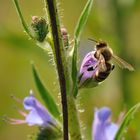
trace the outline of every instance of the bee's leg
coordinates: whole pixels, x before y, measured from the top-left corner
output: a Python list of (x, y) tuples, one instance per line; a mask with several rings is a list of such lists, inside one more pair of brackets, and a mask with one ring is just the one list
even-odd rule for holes
[(116, 65), (112, 64), (111, 69), (112, 70), (114, 70), (115, 66)]

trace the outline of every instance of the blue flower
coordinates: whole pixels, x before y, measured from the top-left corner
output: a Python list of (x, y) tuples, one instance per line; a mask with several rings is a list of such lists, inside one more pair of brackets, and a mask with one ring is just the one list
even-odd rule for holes
[(118, 129), (119, 126), (117, 126), (119, 125), (111, 122), (111, 110), (107, 107), (102, 107), (104, 108), (96, 109), (94, 115), (94, 119), (92, 129), (92, 140), (114, 140), (114, 138)]
[(19, 113), (24, 117), (25, 117), (24, 119), (20, 119), (8, 118), (7, 116), (7, 121), (12, 124), (23, 124), (25, 123), (29, 125), (29, 126), (36, 125), (43, 127), (48, 127), (50, 125), (56, 125), (56, 121), (53, 119), (51, 115), (47, 110), (34, 96), (32, 92), (33, 91), (30, 91), (30, 95), (24, 98), (23, 103), (24, 109), (28, 111), (28, 113), (25, 112), (21, 110), (18, 110)]

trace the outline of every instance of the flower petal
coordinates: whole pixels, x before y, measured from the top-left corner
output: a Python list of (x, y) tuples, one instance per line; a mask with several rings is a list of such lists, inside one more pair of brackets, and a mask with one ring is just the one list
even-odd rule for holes
[[(80, 77), (79, 75), (80, 79), (79, 86), (85, 85), (84, 84), (88, 81), (86, 80), (93, 79), (94, 79), (94, 77), (98, 71), (98, 69), (99, 61), (94, 57), (95, 51), (91, 51), (93, 52), (89, 52), (85, 57), (82, 62), (80, 70), (80, 75), (79, 73)], [(96, 81), (95, 86), (97, 86), (97, 82)], [(93, 84), (92, 84), (93, 86), (95, 85)], [(94, 82), (93, 80), (92, 82)]]
[(31, 112), (27, 115), (26, 120), (27, 124), (30, 125), (39, 125), (39, 126), (43, 125), (43, 121), (36, 111), (37, 110), (34, 110), (30, 111)]
[(92, 132), (92, 139), (95, 140), (113, 140), (116, 133), (118, 129), (118, 125), (110, 122), (112, 121), (110, 120), (111, 116), (111, 110), (107, 107), (102, 107), (104, 108), (96, 109), (95, 111), (93, 124), (92, 129), (93, 129)]
[(26, 110), (30, 110), (34, 108), (36, 106), (36, 102), (37, 102), (35, 97), (31, 94), (30, 95), (24, 98), (23, 103), (24, 107)]
[(31, 95), (30, 95), (24, 99), (23, 106), (24, 104), (25, 109), (30, 111), (27, 117), (26, 118), (26, 122), (30, 125), (35, 125), (48, 126), (49, 123), (51, 123), (55, 124), (55, 121), (46, 109), (33, 95), (32, 93)]
[(111, 110), (107, 107), (103, 107), (95, 112), (97, 113), (97, 114), (100, 121), (103, 122), (107, 121), (111, 115)]
[(94, 67), (96, 67), (98, 63), (98, 61), (94, 56), (94, 55), (96, 51), (91, 51), (93, 52), (89, 52), (84, 58), (81, 65), (80, 72), (81, 73), (85, 73), (83, 72), (87, 71), (87, 68), (92, 65)]
[(108, 140), (114, 140), (114, 138), (116, 134), (118, 129), (118, 125), (114, 123), (110, 123), (107, 127), (106, 125), (106, 130), (105, 131), (107, 139)]

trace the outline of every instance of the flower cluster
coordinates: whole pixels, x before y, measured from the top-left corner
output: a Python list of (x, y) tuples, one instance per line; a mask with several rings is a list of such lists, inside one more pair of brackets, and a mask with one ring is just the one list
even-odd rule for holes
[[(34, 96), (32, 92), (33, 91), (30, 91), (30, 95), (24, 98), (23, 103), (24, 109), (29, 111), (29, 113), (27, 113), (21, 110), (18, 110), (21, 115), (25, 117), (25, 119), (20, 119), (8, 118), (7, 116), (7, 121), (11, 124), (28, 124), (29, 126), (36, 125), (37, 125), (43, 128), (49, 128), (49, 126), (52, 126), (57, 127), (57, 123), (56, 122), (52, 117), (51, 115), (47, 110)], [(92, 140), (113, 140), (117, 131), (119, 127), (119, 125), (111, 122), (111, 110), (107, 107), (103, 107), (99, 109), (96, 108), (94, 114), (94, 119), (92, 127)], [(48, 129), (41, 129), (46, 133), (47, 131), (51, 133), (50, 134), (53, 132)]]
[[(100, 83), (106, 79), (114, 68), (114, 66), (111, 62), (112, 58), (116, 59), (122, 68), (126, 68), (133, 71), (133, 67), (124, 61), (113, 54), (113, 50), (110, 48), (106, 42), (93, 40), (96, 44), (94, 50), (88, 53), (84, 58), (80, 67), (80, 70), (77, 70), (77, 63), (78, 47), (80, 46), (80, 42), (81, 34), (87, 21), (90, 12), (92, 7), (93, 0), (88, 0), (83, 10), (75, 28), (74, 36), (70, 42), (69, 34), (66, 28), (61, 24), (59, 16), (59, 12), (56, 0), (45, 0), (44, 2), (46, 10), (46, 18), (35, 16), (32, 17), (32, 21), (30, 25), (26, 24), (18, 3), (18, 0), (13, 0), (15, 4), (18, 14), (24, 29), (31, 39), (33, 39), (37, 45), (45, 51), (48, 51), (48, 53), (54, 61), (56, 70), (58, 75), (60, 97), (61, 99), (61, 111), (60, 113), (56, 103), (53, 99), (52, 95), (46, 88), (42, 82), (34, 66), (33, 67), (33, 73), (36, 85), (38, 89), (48, 108), (48, 110), (36, 99), (31, 91), (29, 96), (25, 97), (22, 102), (25, 110), (26, 111), (18, 110), (20, 114), (25, 118), (23, 119), (19, 119), (11, 118), (7, 117), (6, 120), (11, 124), (27, 124), (30, 126), (37, 125), (41, 130), (38, 136), (37, 140), (42, 140), (45, 136), (45, 140), (53, 140), (56, 138), (62, 138), (62, 130), (59, 126), (58, 119), (62, 112), (63, 121), (59, 123), (63, 124), (63, 139), (66, 140), (70, 139), (75, 140), (82, 140), (80, 124), (77, 112), (76, 98), (81, 88), (90, 88), (98, 86)], [(116, 134), (119, 128), (119, 124), (111, 122), (111, 110), (107, 107), (103, 107), (95, 110), (94, 115), (94, 119), (92, 129), (92, 140), (114, 140)]]

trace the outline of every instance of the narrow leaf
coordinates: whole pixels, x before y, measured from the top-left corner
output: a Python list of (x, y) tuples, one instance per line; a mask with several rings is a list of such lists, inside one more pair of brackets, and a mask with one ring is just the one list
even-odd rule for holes
[(132, 120), (136, 111), (140, 108), (140, 103), (137, 104), (130, 109), (125, 116), (122, 122), (116, 135), (114, 140), (120, 140), (124, 132), (126, 132), (126, 130), (128, 126)]
[(78, 76), (77, 71), (77, 48), (79, 47), (80, 37), (81, 34), (87, 21), (88, 17), (90, 13), (93, 1), (94, 0), (88, 0), (83, 10), (76, 26), (74, 36), (74, 44), (75, 42), (74, 47), (74, 49), (72, 59), (72, 78), (74, 87), (74, 91), (72, 92), (74, 92), (74, 96), (76, 97), (78, 89), (77, 84), (77, 76), (78, 78), (77, 74)]
[(82, 12), (80, 17), (76, 26), (75, 33), (75, 37), (79, 42), (80, 36), (83, 30), (89, 16), (92, 6), (93, 0), (88, 0)]
[(14, 3), (19, 17), (22, 25), (27, 34), (33, 39), (34, 39), (33, 33), (32, 32), (26, 23), (22, 14), (19, 3), (18, 4), (18, 0), (13, 0)]
[(60, 116), (60, 113), (54, 100), (47, 89), (45, 87), (40, 79), (40, 78), (34, 65), (33, 63), (32, 65), (32, 70), (35, 82), (38, 90), (41, 96), (44, 101), (46, 106), (47, 106), (47, 108), (52, 115), (57, 118)]

